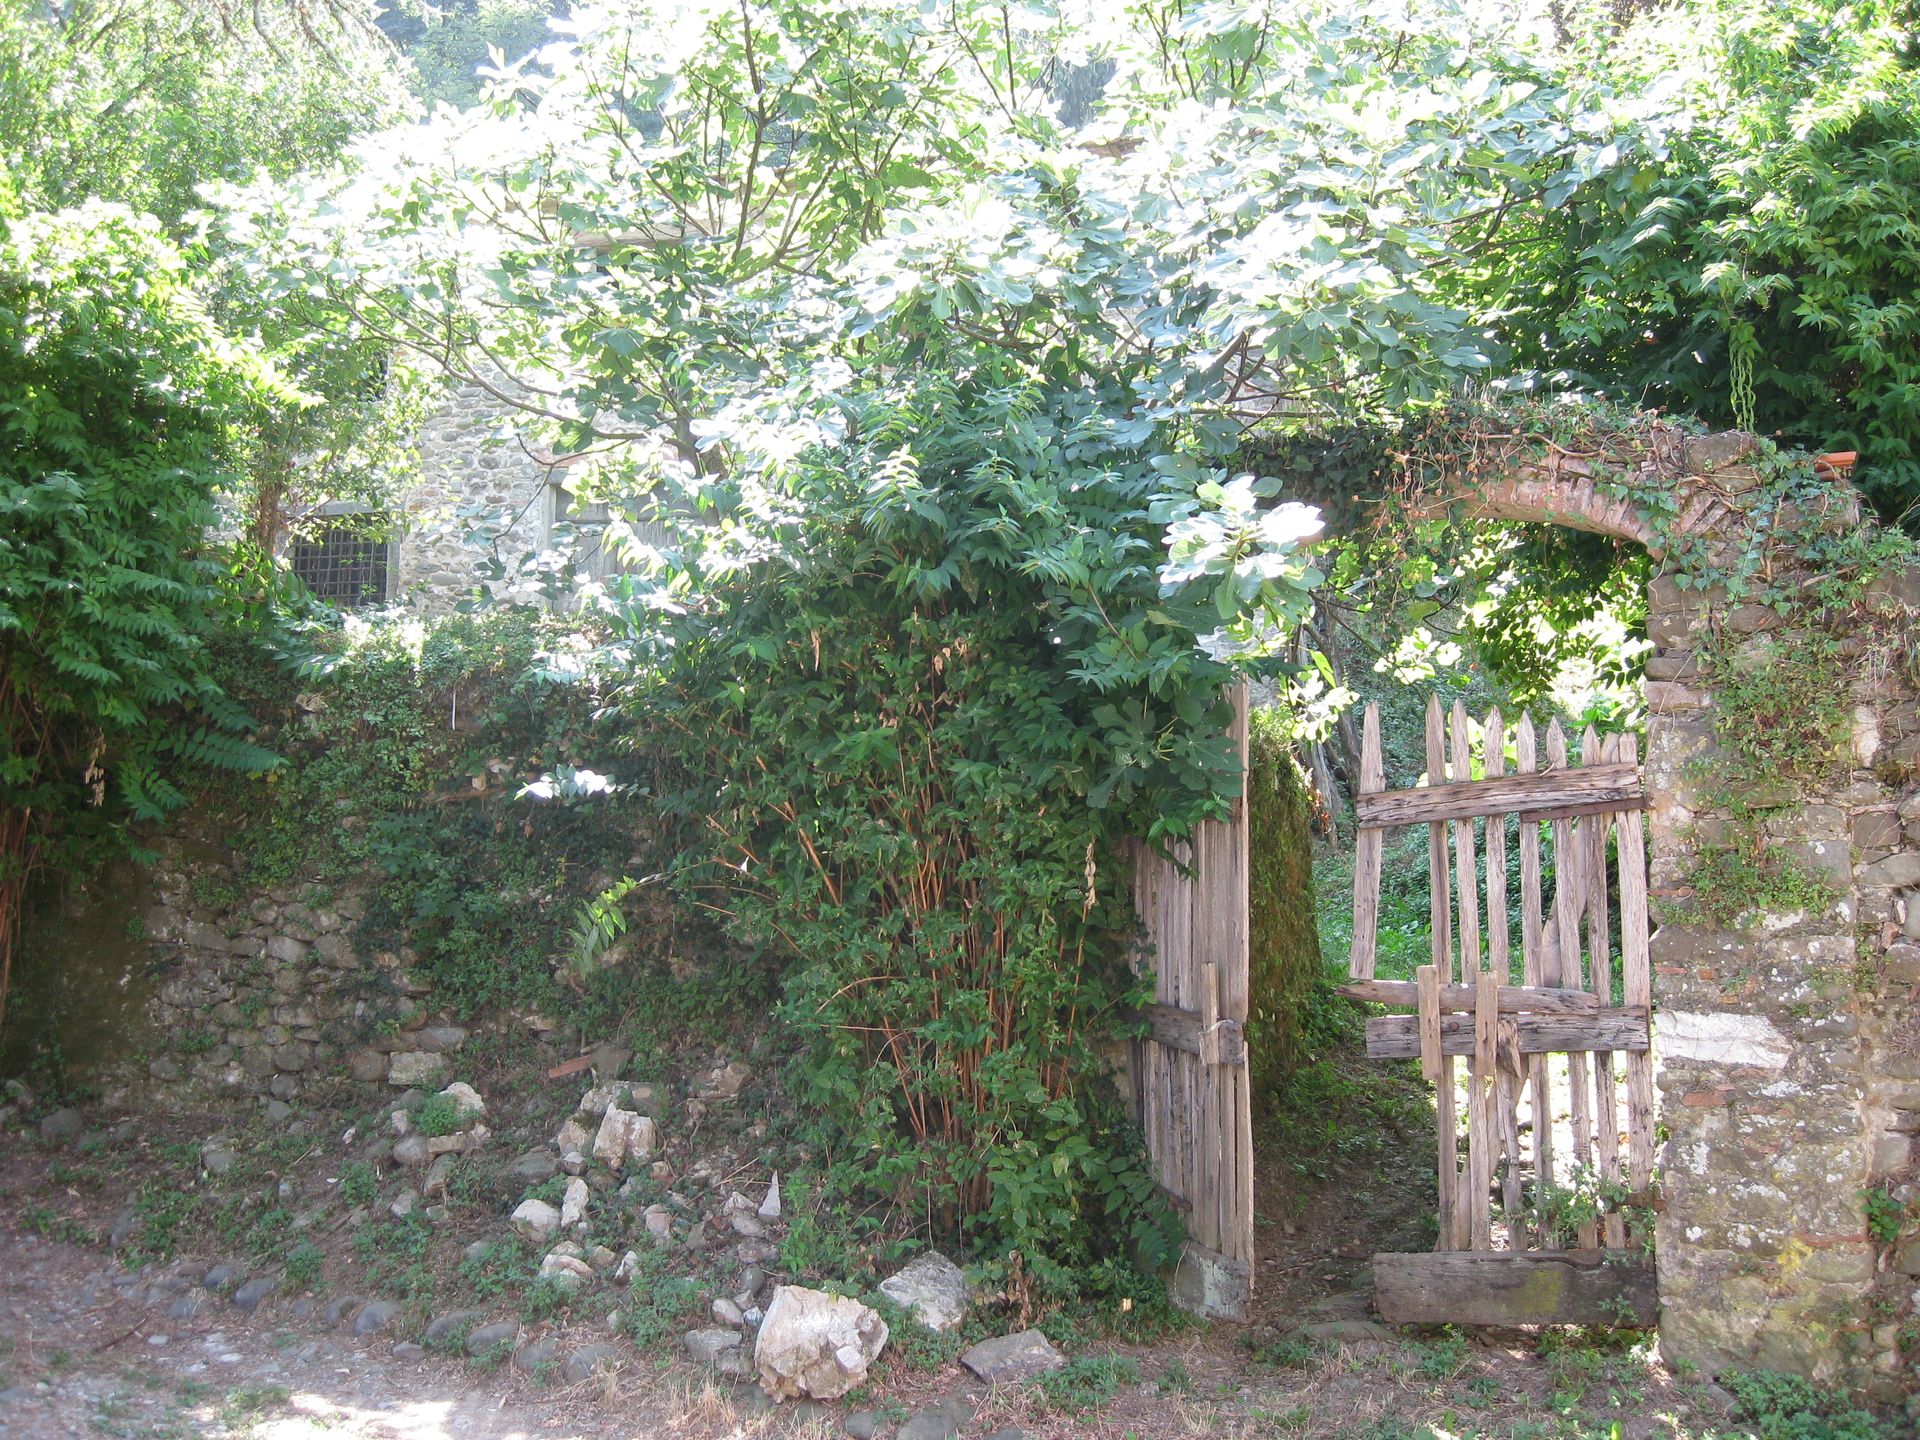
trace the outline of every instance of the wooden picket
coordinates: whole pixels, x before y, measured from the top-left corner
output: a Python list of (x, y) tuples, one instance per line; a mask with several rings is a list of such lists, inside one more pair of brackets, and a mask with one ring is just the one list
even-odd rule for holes
[[(1388, 1319), (1404, 1322), (1588, 1323), (1625, 1314), (1650, 1322), (1653, 1291), (1643, 1241), (1617, 1202), (1627, 1192), (1644, 1205), (1652, 1180), (1653, 1129), (1647, 896), (1637, 747), (1631, 737), (1582, 736), (1576, 761), (1557, 719), (1546, 728), (1544, 767), (1532, 718), (1523, 713), (1512, 732), (1513, 770), (1507, 771), (1507, 725), (1497, 708), (1486, 717), (1477, 758), (1464, 704), (1445, 714), (1435, 697), (1426, 712), (1427, 786), (1387, 791), (1376, 708), (1366, 710), (1356, 808), (1358, 823), (1349, 995), (1414, 1011), (1367, 1021), (1368, 1052), (1377, 1058), (1416, 1057), (1436, 1090), (1437, 1254), (1376, 1257), (1376, 1305)], [(1427, 825), (1432, 919), (1431, 957), (1410, 982), (1376, 979), (1380, 869), (1386, 832), (1408, 823)], [(1508, 924), (1507, 817), (1518, 816), (1521, 952), (1515, 977)], [(1574, 1188), (1613, 1199), (1576, 1226), (1569, 1250), (1551, 1211)], [(1541, 828), (1551, 833), (1554, 881), (1550, 910), (1543, 892)], [(1504, 1262), (1522, 1268), (1516, 1280), (1488, 1280)], [(1609, 881), (1620, 896), (1616, 951)], [(1520, 1112), (1524, 1094), (1531, 1155), (1523, 1148)], [(1619, 865), (1609, 873), (1609, 837), (1615, 838)], [(1456, 1057), (1467, 1060), (1464, 1088), (1457, 1081)], [(1625, 1060), (1624, 1105), (1617, 1059)], [(1548, 1251), (1567, 1263), (1543, 1266)]]
[[(1185, 1215), (1189, 1238), (1171, 1285), (1174, 1300), (1192, 1312), (1216, 1318), (1246, 1319), (1253, 1274), (1253, 1171), (1250, 1080), (1243, 1031), (1249, 1004), (1248, 826), (1243, 804), (1230, 820), (1199, 825), (1189, 845), (1166, 857), (1142, 842), (1134, 845), (1134, 893), (1155, 981), (1155, 1002), (1147, 1012), (1148, 1034), (1131, 1048), (1132, 1096), (1156, 1179)], [(1243, 685), (1235, 692), (1232, 736), (1245, 766), (1248, 740), (1248, 694)]]

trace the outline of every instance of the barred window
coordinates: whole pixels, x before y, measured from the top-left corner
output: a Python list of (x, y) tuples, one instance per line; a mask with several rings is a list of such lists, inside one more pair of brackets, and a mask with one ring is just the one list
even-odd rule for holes
[(322, 531), (315, 537), (293, 539), (287, 550), (291, 570), (321, 600), (346, 608), (383, 604), (387, 599), (389, 575), (389, 546), (386, 539), (361, 529), (333, 526)]

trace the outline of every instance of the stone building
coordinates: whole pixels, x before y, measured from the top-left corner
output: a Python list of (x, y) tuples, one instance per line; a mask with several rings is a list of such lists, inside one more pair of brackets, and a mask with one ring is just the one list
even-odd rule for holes
[(512, 408), (481, 387), (470, 383), (448, 390), (420, 429), (418, 477), (402, 490), (386, 531), (367, 525), (357, 506), (322, 506), (322, 514), (338, 514), (340, 522), (289, 545), (288, 563), (318, 596), (346, 608), (398, 605), (426, 614), (443, 613), (484, 587), (493, 599), (551, 603), (558, 570), (567, 558), (587, 578), (604, 578), (614, 567), (596, 528), (607, 519), (605, 506), (575, 507), (565, 484), (569, 461), (540, 452), (524, 436)]

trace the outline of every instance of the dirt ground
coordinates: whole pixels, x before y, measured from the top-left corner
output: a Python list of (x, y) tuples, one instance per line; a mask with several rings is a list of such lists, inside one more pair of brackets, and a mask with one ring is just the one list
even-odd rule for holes
[[(1074, 1368), (1049, 1384), (988, 1390), (950, 1360), (889, 1352), (867, 1389), (834, 1406), (773, 1405), (754, 1387), (719, 1382), (691, 1365), (673, 1342), (643, 1352), (623, 1344), (620, 1367), (579, 1384), (454, 1355), (395, 1356), (392, 1334), (362, 1338), (323, 1323), (324, 1280), (308, 1296), (275, 1296), (249, 1315), (223, 1303), (178, 1320), (165, 1302), (139, 1303), (151, 1283), (177, 1275), (184, 1290), (220, 1251), (185, 1235), (177, 1259), (148, 1267), (134, 1286), (117, 1256), (100, 1242), (138, 1172), (105, 1164), (77, 1168), (18, 1132), (0, 1145), (0, 1178), (9, 1201), (0, 1224), (0, 1438), (253, 1436), (265, 1440), (508, 1440), (512, 1437), (625, 1437), (636, 1440), (741, 1440), (762, 1436), (835, 1437), (856, 1410), (881, 1411), (879, 1434), (936, 1402), (958, 1396), (973, 1409), (959, 1433), (969, 1437), (1253, 1440), (1449, 1440), (1470, 1435), (1520, 1440), (1646, 1440), (1742, 1433), (1726, 1425), (1723, 1391), (1669, 1371), (1634, 1337), (1393, 1332), (1369, 1320), (1368, 1259), (1376, 1250), (1424, 1248), (1432, 1242), (1424, 1136), (1432, 1121), (1413, 1095), (1360, 1082), (1343, 1087), (1325, 1118), (1326, 1132), (1266, 1146), (1260, 1164), (1256, 1313), (1250, 1326), (1193, 1326), (1142, 1344), (1101, 1337), (1096, 1326), (1068, 1345)], [(559, 1317), (527, 1324), (572, 1345), (607, 1336)]]

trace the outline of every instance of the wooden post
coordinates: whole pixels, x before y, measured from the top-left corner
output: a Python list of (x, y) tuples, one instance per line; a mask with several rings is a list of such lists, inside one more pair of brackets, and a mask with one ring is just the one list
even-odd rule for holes
[[(1486, 855), (1488, 966), (1500, 986), (1513, 984), (1507, 914), (1506, 833), (1504, 816), (1489, 817), (1486, 828)], [(1520, 1176), (1521, 1158), (1518, 1130), (1518, 1084), (1516, 1076), (1504, 1065), (1496, 1063), (1493, 1106), (1500, 1133), (1500, 1150), (1506, 1160), (1502, 1169), (1502, 1201), (1510, 1229), (1517, 1226), (1524, 1205)], [(1491, 780), (1505, 775), (1505, 729), (1503, 713), (1496, 707), (1489, 712), (1483, 730), (1483, 774)], [(1510, 1232), (1510, 1242), (1518, 1249), (1524, 1244), (1524, 1237)]]

